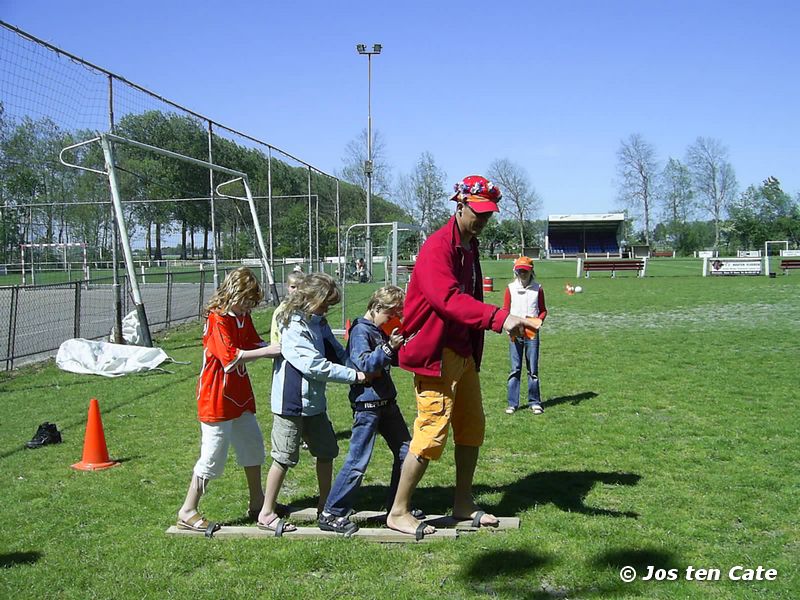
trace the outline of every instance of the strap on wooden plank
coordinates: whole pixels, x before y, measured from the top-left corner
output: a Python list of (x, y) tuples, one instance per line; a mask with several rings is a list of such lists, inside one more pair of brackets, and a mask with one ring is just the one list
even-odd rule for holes
[[(253, 526), (224, 526), (215, 532), (214, 538), (256, 538), (289, 540), (294, 539), (330, 538), (344, 537), (334, 532), (323, 531), (315, 527), (298, 527), (295, 531), (287, 532), (280, 538), (276, 538), (273, 532), (261, 530)], [(415, 536), (411, 534), (405, 534), (385, 528), (363, 528), (352, 534), (351, 538), (357, 538), (369, 541), (389, 543), (416, 543)], [(419, 542), (428, 542), (448, 539), (452, 540), (458, 538), (458, 532), (454, 529), (441, 529), (432, 534), (425, 535)], [(167, 534), (176, 535), (203, 536), (204, 532), (177, 529), (174, 525), (166, 530)]]
[[(472, 527), (472, 520), (457, 520), (445, 515), (428, 515), (425, 521), (438, 528), (453, 528), (464, 531), (474, 531), (479, 528)], [(349, 516), (350, 520), (357, 523), (385, 523), (386, 511), (358, 511)], [(317, 517), (316, 508), (308, 508), (291, 512), (290, 519), (302, 522), (315, 521)], [(498, 517), (499, 523), (498, 527), (483, 527), (483, 529), (494, 530), (519, 529), (520, 521), (518, 517)]]

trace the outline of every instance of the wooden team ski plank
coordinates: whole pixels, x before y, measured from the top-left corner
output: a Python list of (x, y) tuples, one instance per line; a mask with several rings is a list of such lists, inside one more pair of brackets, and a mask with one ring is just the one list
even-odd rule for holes
[[(332, 538), (344, 537), (333, 532), (323, 531), (315, 527), (298, 527), (295, 531), (287, 532), (280, 538), (276, 538), (273, 532), (262, 530), (254, 526), (224, 526), (214, 533), (213, 538), (248, 538), (291, 539)], [(412, 543), (416, 542), (415, 536), (401, 533), (385, 528), (361, 528), (350, 537), (370, 541), (390, 543)], [(442, 529), (426, 536), (419, 542), (427, 542), (458, 538), (458, 532), (453, 529)], [(179, 529), (175, 526), (171, 526), (165, 532), (171, 535), (183, 535), (203, 537), (205, 533)]]
[[(472, 527), (472, 520), (457, 520), (450, 516), (442, 515), (428, 515), (425, 521), (438, 528), (453, 528), (465, 531), (474, 531), (479, 528)], [(386, 514), (384, 511), (359, 511), (350, 515), (350, 520), (357, 523), (371, 522), (380, 523), (384, 522)], [(288, 519), (301, 522), (317, 520), (316, 508), (307, 508), (291, 512)], [(498, 517), (499, 523), (498, 527), (483, 527), (488, 530), (496, 530), (519, 529), (520, 521), (518, 517)]]
[(491, 531), (515, 529), (519, 529), (520, 525), (520, 521), (518, 517), (497, 517), (499, 524), (495, 527), (488, 526), (482, 527), (472, 527), (472, 519), (464, 520), (459, 520), (447, 515), (428, 515), (426, 522), (438, 528), (454, 528), (459, 531), (467, 532), (476, 531), (480, 529)]

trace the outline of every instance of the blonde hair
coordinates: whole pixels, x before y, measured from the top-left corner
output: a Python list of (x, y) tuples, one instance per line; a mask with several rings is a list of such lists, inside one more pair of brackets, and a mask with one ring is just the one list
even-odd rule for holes
[(211, 312), (224, 314), (230, 311), (233, 306), (238, 305), (244, 308), (255, 308), (263, 299), (263, 293), (259, 282), (252, 270), (246, 267), (241, 267), (229, 272), (222, 283), (217, 289), (205, 307), (203, 313), (205, 317)]
[(382, 309), (391, 311), (402, 307), (404, 303), (405, 293), (403, 289), (399, 287), (390, 285), (380, 288), (373, 293), (368, 302), (367, 311), (380, 310)]
[(325, 303), (329, 306), (337, 304), (341, 298), (339, 289), (334, 279), (325, 273), (320, 272), (307, 274), (298, 284), (297, 289), (286, 297), (285, 307), (279, 316), (279, 322), (284, 328), (288, 325), (292, 314), (296, 312), (300, 313), (306, 318), (317, 310)]
[(305, 277), (305, 273), (298, 271), (294, 271), (289, 273), (287, 277), (287, 285), (292, 285), (297, 286)]
[[(275, 323), (277, 324), (282, 322), (287, 309), (287, 303), (288, 297), (297, 291), (295, 290), (288, 293), (284, 299), (274, 311), (274, 315)], [(292, 271), (287, 277), (287, 286), (293, 286), (297, 287), (305, 279), (306, 275), (299, 271)]]

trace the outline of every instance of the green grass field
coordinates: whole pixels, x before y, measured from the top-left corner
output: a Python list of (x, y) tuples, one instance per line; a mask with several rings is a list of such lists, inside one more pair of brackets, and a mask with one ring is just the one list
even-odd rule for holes
[[(521, 517), (520, 530), (476, 533), (430, 544), (380, 545), (359, 540), (211, 539), (166, 536), (184, 494), (200, 444), (193, 396), (201, 356), (199, 324), (173, 330), (157, 341), (172, 357), (192, 364), (167, 366), (170, 371), (110, 380), (61, 372), (51, 362), (0, 376), (4, 412), (0, 422), (0, 516), (0, 598), (414, 598), (797, 598), (800, 594), (800, 468), (797, 358), (800, 347), (800, 276), (701, 278), (700, 261), (652, 260), (647, 278), (599, 273), (580, 281), (585, 293), (567, 297), (563, 284), (575, 281), (575, 262), (537, 262), (537, 273), (546, 290), (550, 314), (542, 333), (541, 379), (546, 413), (504, 415), (507, 364), (507, 338), (488, 332), (482, 379), (488, 433), (476, 476), (477, 501), (497, 515)], [(211, 520), (241, 525), (247, 501), (244, 477), (231, 456), (225, 476), (212, 484), (200, 507)], [(109, 453), (123, 464), (103, 472), (78, 472), (69, 467), (81, 458), (89, 398), (99, 399)], [(452, 444), (441, 461), (430, 465), (414, 503), (432, 514), (449, 510), (454, 474)], [(378, 509), (390, 474), (390, 454), (379, 440), (360, 498), (359, 509)], [(313, 462), (306, 453), (287, 479), (281, 500), (302, 507), (316, 505)], [(344, 386), (330, 385), (330, 415), (341, 444), (340, 465), (346, 451), (351, 416)], [(269, 361), (251, 365), (263, 432), (269, 436)], [(40, 423), (47, 419), (63, 429), (64, 443), (35, 450), (23, 448)], [(677, 580), (621, 582), (619, 571), (631, 565), (642, 575), (649, 567), (677, 570)], [(736, 565), (777, 569), (775, 581), (730, 581), (727, 571)], [(410, 375), (395, 369), (402, 409), (409, 424), (415, 417)], [(488, 300), (499, 304), (511, 263), (487, 263), (485, 272), (496, 279)], [(688, 567), (720, 569), (720, 581), (686, 581)], [(269, 310), (256, 314), (258, 330), (267, 333)], [(349, 303), (348, 316), (357, 316), (364, 307)]]

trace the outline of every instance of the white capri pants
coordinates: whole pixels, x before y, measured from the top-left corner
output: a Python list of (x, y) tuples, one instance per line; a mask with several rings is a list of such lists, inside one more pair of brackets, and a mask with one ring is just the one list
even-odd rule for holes
[(266, 455), (262, 433), (255, 416), (252, 412), (246, 411), (240, 417), (231, 420), (213, 423), (207, 423), (201, 422), (201, 449), (200, 456), (194, 468), (194, 474), (198, 477), (204, 479), (214, 479), (219, 477), (223, 474), (227, 458), (229, 445), (233, 445), (237, 458), (237, 462), (241, 467), (259, 466), (264, 464)]

